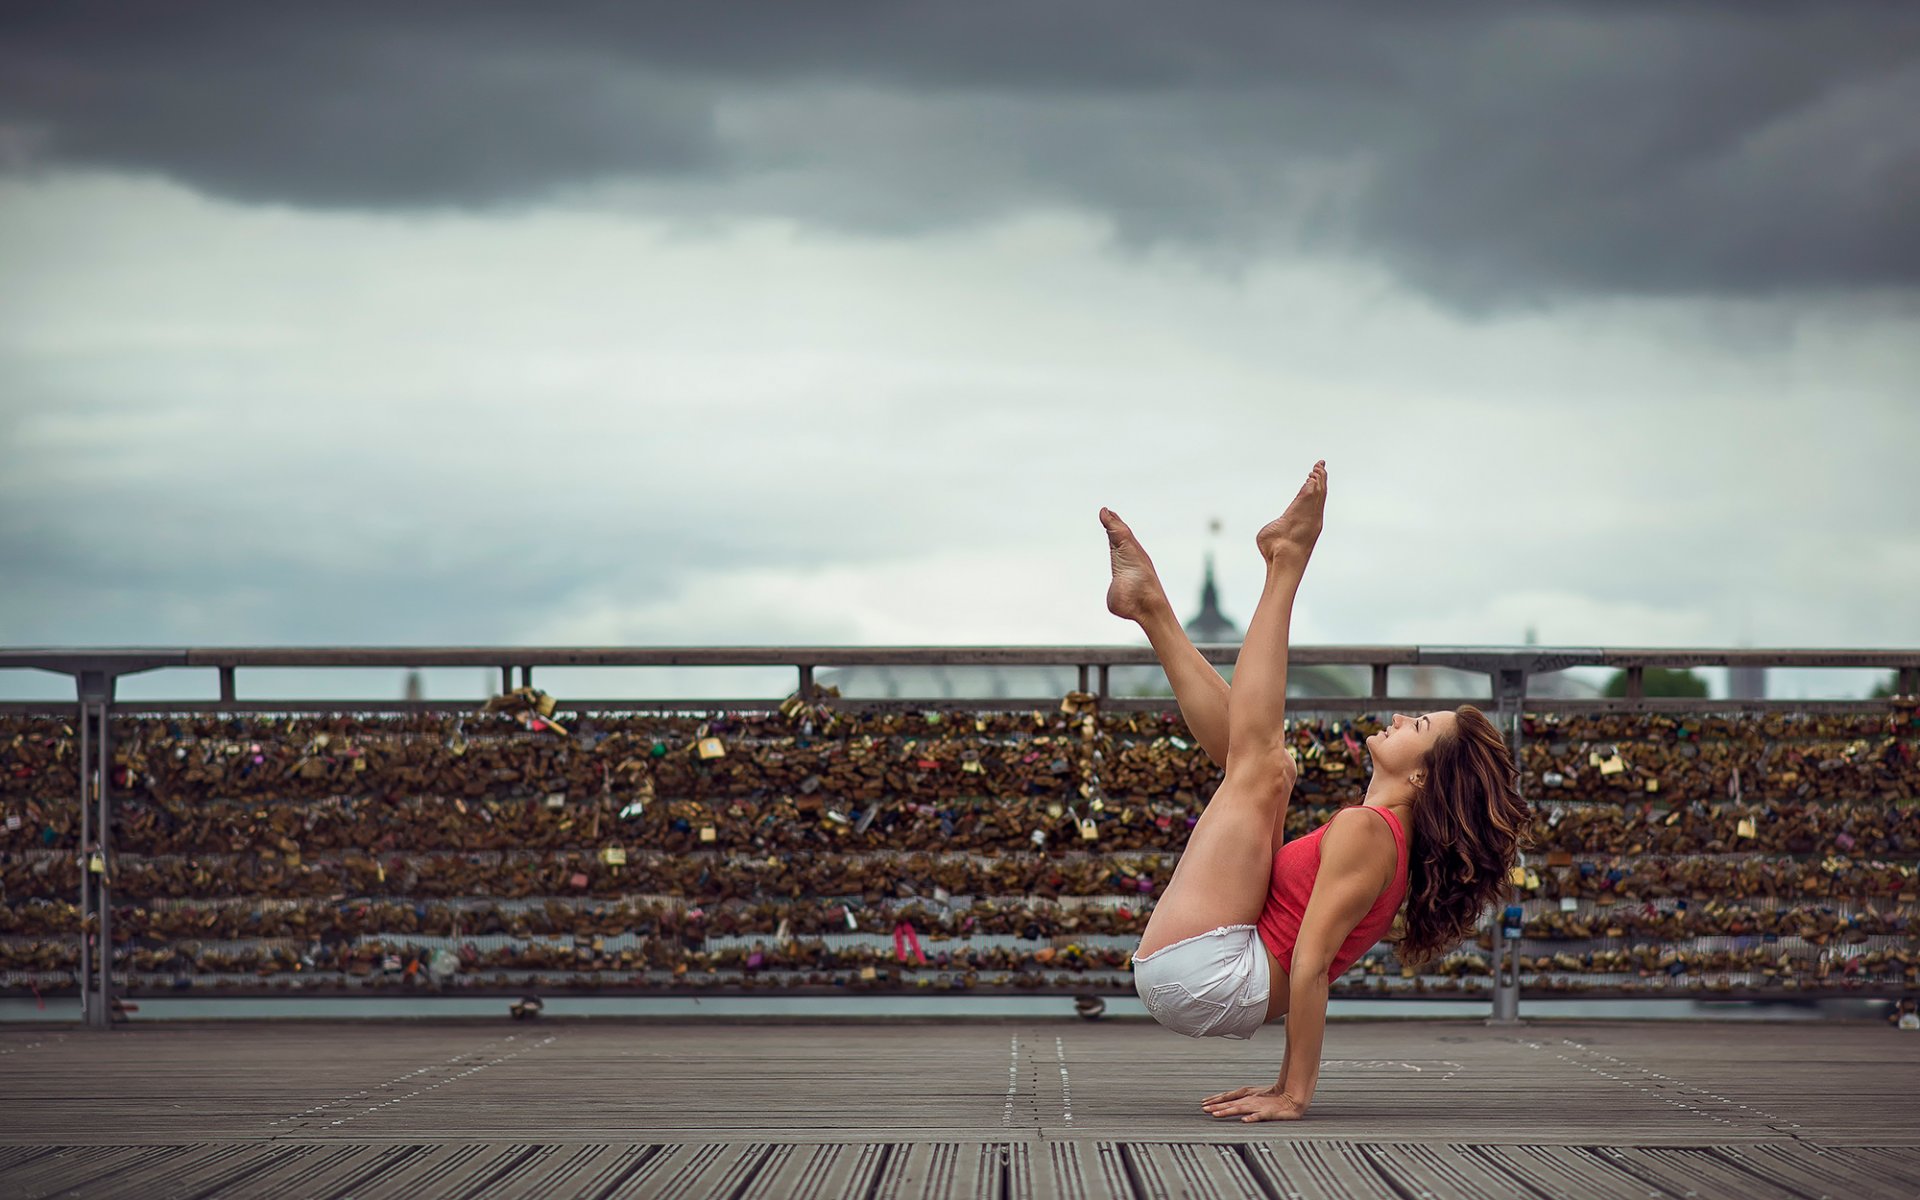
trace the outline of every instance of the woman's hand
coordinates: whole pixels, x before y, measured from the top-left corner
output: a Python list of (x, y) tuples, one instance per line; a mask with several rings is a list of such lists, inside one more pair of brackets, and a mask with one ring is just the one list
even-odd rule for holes
[(1296, 1120), (1304, 1118), (1308, 1105), (1306, 1100), (1288, 1094), (1278, 1084), (1266, 1088), (1246, 1087), (1208, 1097), (1203, 1103), (1203, 1109), (1216, 1118), (1238, 1116), (1245, 1122), (1268, 1120)]

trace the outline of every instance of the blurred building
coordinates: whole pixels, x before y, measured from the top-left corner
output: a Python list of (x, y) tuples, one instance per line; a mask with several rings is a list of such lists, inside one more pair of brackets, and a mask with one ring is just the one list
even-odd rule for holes
[(1238, 626), (1220, 611), (1217, 585), (1215, 580), (1213, 555), (1210, 551), (1207, 556), (1201, 593), (1201, 611), (1185, 624), (1184, 630), (1196, 644), (1215, 643), (1239, 644), (1244, 636)]

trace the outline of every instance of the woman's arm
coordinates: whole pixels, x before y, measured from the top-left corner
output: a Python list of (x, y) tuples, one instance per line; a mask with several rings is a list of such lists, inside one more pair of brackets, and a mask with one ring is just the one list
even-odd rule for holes
[(1397, 861), (1397, 847), (1385, 823), (1374, 817), (1349, 816), (1345, 810), (1335, 814), (1321, 840), (1319, 868), (1297, 940), (1289, 973), (1290, 998), (1286, 1026), (1288, 1036), (1283, 1077), (1291, 1094), (1304, 1106), (1311, 1099), (1317, 1084), (1330, 984), (1329, 973), (1338, 950), (1390, 883)]
[(1289, 1007), (1286, 1016), (1287, 1042), (1280, 1079), (1273, 1091), (1250, 1094), (1219, 1103), (1209, 1100), (1206, 1110), (1216, 1116), (1239, 1115), (1245, 1120), (1296, 1119), (1304, 1114), (1317, 1086), (1330, 984), (1329, 973), (1339, 948), (1392, 879), (1381, 880), (1382, 863), (1389, 872), (1397, 862), (1397, 849), (1385, 824), (1372, 818), (1346, 817), (1345, 811), (1335, 814), (1321, 840), (1319, 869), (1296, 942), (1289, 972)]

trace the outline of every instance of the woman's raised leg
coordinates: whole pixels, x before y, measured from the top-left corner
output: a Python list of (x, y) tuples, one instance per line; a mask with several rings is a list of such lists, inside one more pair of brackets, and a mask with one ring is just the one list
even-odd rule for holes
[(1172, 686), (1179, 709), (1189, 730), (1217, 765), (1226, 765), (1229, 743), (1228, 710), (1229, 684), (1193, 644), (1178, 620), (1149, 556), (1128, 526), (1110, 510), (1102, 508), (1100, 516), (1108, 535), (1113, 576), (1108, 595), (1108, 608), (1116, 615), (1137, 622), (1147, 635)]
[(1288, 641), (1292, 606), (1310, 553), (1321, 529), (1326, 491), (1324, 463), (1319, 461), (1284, 514), (1262, 529), (1256, 540), (1267, 562), (1266, 581), (1238, 657), (1228, 707), (1230, 735), (1225, 775), (1191, 834), (1171, 879), (1152, 912), (1137, 953), (1143, 957), (1163, 947), (1224, 925), (1254, 923), (1264, 905), (1272, 871), (1271, 846), (1277, 822), (1283, 821), (1290, 782), (1283, 730)]

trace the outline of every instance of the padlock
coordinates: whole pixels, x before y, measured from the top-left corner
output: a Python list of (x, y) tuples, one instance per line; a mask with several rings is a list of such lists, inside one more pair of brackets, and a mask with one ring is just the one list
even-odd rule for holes
[(1511, 940), (1521, 938), (1524, 921), (1522, 907), (1517, 905), (1505, 906), (1502, 924), (1503, 935)]
[(700, 759), (707, 760), (724, 757), (726, 752), (721, 740), (713, 735), (699, 738), (698, 745)]

